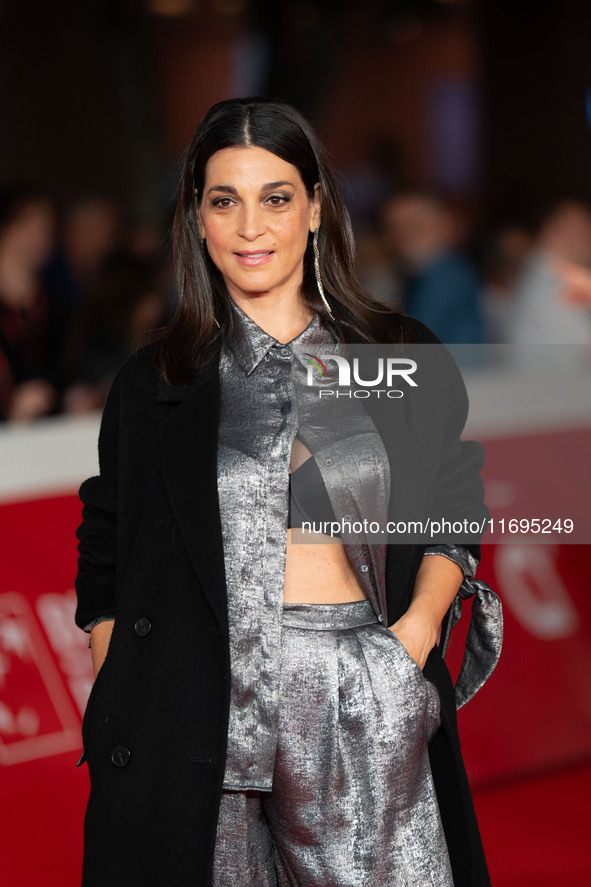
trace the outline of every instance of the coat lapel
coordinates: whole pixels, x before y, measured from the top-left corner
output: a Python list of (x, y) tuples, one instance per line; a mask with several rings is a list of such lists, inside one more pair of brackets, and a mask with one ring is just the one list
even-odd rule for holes
[(212, 360), (199, 380), (189, 385), (177, 386), (161, 385), (157, 398), (159, 402), (177, 403), (164, 423), (161, 432), (164, 480), (177, 523), (196, 574), (223, 633), (228, 631), (227, 601), (223, 546), (217, 487), (217, 451), (220, 398), (218, 360)]

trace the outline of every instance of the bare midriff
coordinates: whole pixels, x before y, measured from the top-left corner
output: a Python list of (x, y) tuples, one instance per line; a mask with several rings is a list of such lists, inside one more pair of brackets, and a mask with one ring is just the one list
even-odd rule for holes
[[(302, 534), (301, 528), (287, 529), (287, 543), (284, 590), (284, 601), (292, 603), (341, 603), (366, 599), (366, 595), (357, 581), (346, 554), (344, 546), (340, 539), (322, 534), (314, 534), (316, 541), (311, 543), (299, 540), (311, 538), (309, 533)], [(291, 469), (295, 471), (311, 454), (301, 441), (296, 438), (292, 452)]]

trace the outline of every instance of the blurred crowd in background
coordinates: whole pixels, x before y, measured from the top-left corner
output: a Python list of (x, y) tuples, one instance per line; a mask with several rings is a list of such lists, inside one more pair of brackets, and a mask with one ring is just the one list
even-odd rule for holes
[(16, 186), (0, 194), (0, 415), (6, 421), (25, 421), (50, 414), (86, 412), (102, 408), (114, 375), (135, 346), (140, 336), (166, 319), (169, 312), (170, 286), (161, 233), (149, 224), (127, 222), (115, 202), (97, 195), (86, 195), (65, 209), (60, 219), (50, 197), (31, 185)]
[(316, 123), (336, 162), (356, 236), (360, 277), (369, 293), (425, 322), (444, 343), (536, 343), (587, 344), (591, 338), (591, 59), (584, 34), (591, 17), (587, 3), (573, 3), (567, 17), (556, 0), (541, 8), (528, 0), (518, 5), (490, 0), (378, 0), (337, 2), (240, 0), (64, 0), (56, 6), (33, 0), (27, 5), (8, 0), (0, 5), (0, 115), (8, 123), (0, 143), (0, 421), (23, 422), (42, 416), (100, 410), (116, 371), (144, 334), (167, 320), (175, 306), (175, 288), (168, 243), (177, 159), (198, 119), (214, 101), (236, 95), (262, 94), (290, 99)]
[[(48, 195), (29, 184), (0, 192), (0, 414), (5, 421), (24, 421), (57, 413), (78, 413), (101, 409), (116, 371), (146, 333), (166, 321), (174, 307), (174, 279), (166, 248), (166, 232), (147, 222), (126, 219), (117, 203), (99, 195), (86, 195), (58, 212)], [(475, 244), (465, 212), (436, 192), (419, 189), (397, 189), (383, 202), (368, 207), (364, 220), (356, 216), (360, 275), (369, 293), (425, 322), (444, 343), (543, 343), (586, 344), (591, 339), (591, 299), (586, 276), (591, 274), (591, 207), (582, 200), (565, 199), (547, 208), (534, 229), (512, 224), (494, 230)]]

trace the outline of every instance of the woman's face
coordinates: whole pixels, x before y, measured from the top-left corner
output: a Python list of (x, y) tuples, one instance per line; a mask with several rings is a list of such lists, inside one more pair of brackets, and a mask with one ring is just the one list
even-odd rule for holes
[(320, 223), (320, 187), (316, 186), (314, 197), (309, 198), (297, 168), (262, 147), (232, 147), (217, 151), (207, 163), (204, 189), (198, 212), (199, 229), (213, 261), (222, 274), (230, 294), (238, 304), (258, 295), (273, 294), (282, 297), (298, 297), (303, 278), (303, 263), (309, 235)]

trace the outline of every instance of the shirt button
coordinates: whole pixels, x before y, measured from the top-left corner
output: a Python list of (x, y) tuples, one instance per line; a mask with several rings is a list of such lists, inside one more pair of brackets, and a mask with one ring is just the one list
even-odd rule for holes
[(383, 615), (380, 613), (378, 616), (378, 621), (382, 623), (383, 623), (384, 619), (383, 620)]
[(126, 766), (129, 762), (131, 756), (131, 752), (127, 747), (119, 746), (114, 749), (111, 755), (111, 759), (113, 764), (118, 767), (122, 767)]
[(364, 573), (368, 572), (369, 567), (365, 564), (364, 564), (360, 566), (360, 571)]
[(325, 464), (327, 465), (331, 465), (333, 460), (329, 458), (325, 460)]
[(347, 514), (346, 514), (344, 515), (343, 516), (343, 520), (347, 521), (351, 521), (351, 515)]
[(140, 637), (145, 637), (151, 630), (152, 625), (149, 619), (145, 616), (139, 618), (136, 622), (134, 627), (136, 634)]
[(286, 356), (290, 355), (290, 349), (286, 347), (282, 347), (280, 350), (281, 355)]

